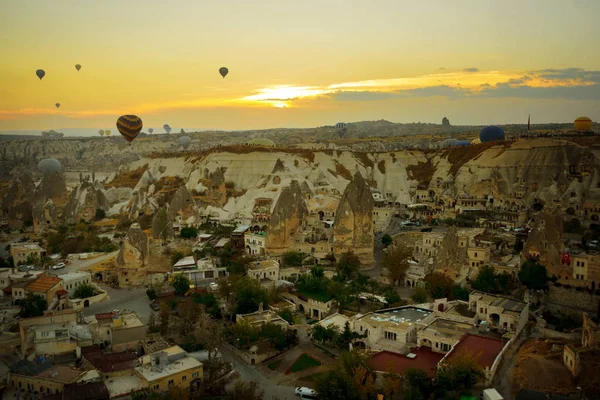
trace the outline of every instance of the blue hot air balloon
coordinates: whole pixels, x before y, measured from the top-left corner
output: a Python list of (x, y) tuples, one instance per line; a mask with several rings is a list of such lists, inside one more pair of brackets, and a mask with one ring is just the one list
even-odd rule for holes
[(497, 126), (486, 126), (481, 130), (480, 135), (480, 139), (482, 143), (487, 142), (494, 141), (505, 140), (505, 134), (503, 129)]

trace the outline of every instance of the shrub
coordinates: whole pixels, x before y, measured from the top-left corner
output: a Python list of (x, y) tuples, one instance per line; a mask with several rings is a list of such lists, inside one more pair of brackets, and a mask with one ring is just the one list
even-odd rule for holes
[(180, 237), (189, 239), (196, 238), (198, 233), (196, 229), (192, 227), (185, 227), (187, 228), (182, 228), (180, 232)]

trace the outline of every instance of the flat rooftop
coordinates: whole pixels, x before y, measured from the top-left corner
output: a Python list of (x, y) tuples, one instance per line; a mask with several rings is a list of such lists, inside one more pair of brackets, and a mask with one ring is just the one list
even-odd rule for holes
[(421, 322), (427, 317), (432, 314), (432, 310), (408, 306), (410, 307), (404, 307), (377, 311), (371, 314), (368, 314), (362, 317), (372, 324), (381, 325), (410, 326), (417, 322)]
[(447, 319), (437, 318), (418, 333), (429, 333), (433, 334), (442, 338), (448, 338), (458, 340), (466, 333), (471, 330), (474, 326), (470, 324), (449, 320)]
[(458, 344), (453, 347), (451, 351), (447, 355), (447, 360), (452, 361), (465, 352), (469, 352), (477, 359), (477, 363), (483, 368), (491, 368), (497, 357), (507, 343), (507, 341), (467, 333)]
[(374, 355), (369, 359), (369, 363), (375, 371), (387, 372), (389, 369), (398, 374), (403, 374), (407, 369), (412, 368), (424, 371), (428, 376), (433, 377), (435, 373), (438, 364), (444, 355), (440, 353), (436, 353), (424, 347), (415, 349), (410, 353), (415, 355), (414, 359), (403, 355), (387, 351), (383, 351)]
[(92, 276), (89, 272), (84, 272), (78, 271), (76, 272), (70, 272), (58, 275), (58, 277), (63, 279), (66, 282), (79, 279), (84, 279)]
[(477, 291), (471, 292), (471, 296), (475, 296), (479, 299), (490, 303), (490, 306), (500, 307), (507, 311), (511, 311), (520, 313), (524, 310), (528, 303), (518, 300), (509, 298), (491, 294)]
[[(171, 375), (179, 373), (183, 371), (202, 366), (202, 363), (190, 356), (186, 356), (170, 363), (159, 369), (155, 368), (153, 369), (150, 365), (134, 368), (139, 373), (149, 382), (164, 378)], [(168, 349), (162, 351), (168, 351)]]
[(136, 353), (131, 351), (119, 353), (104, 354), (102, 350), (97, 346), (82, 347), (82, 355), (88, 361), (97, 369), (101, 372), (113, 372), (133, 368), (138, 357)]
[(127, 329), (137, 327), (145, 325), (140, 319), (136, 313), (132, 312), (132, 313), (122, 315), (116, 318), (113, 318), (114, 321), (120, 318), (122, 323), (120, 326), (115, 324), (114, 329), (118, 330), (121, 329)]
[(173, 266), (175, 268), (185, 267), (194, 266), (196, 265), (196, 262), (194, 256), (188, 256), (183, 258), (176, 262)]
[(476, 312), (471, 310), (469, 310), (469, 308), (468, 304), (462, 303), (458, 303), (460, 304), (453, 305), (447, 310), (446, 310), (444, 314), (449, 315), (454, 315), (463, 317), (468, 318), (473, 318), (476, 316)]
[(263, 261), (260, 261), (252, 262), (248, 264), (248, 269), (253, 270), (257, 270), (271, 268), (277, 268), (279, 267), (279, 263), (275, 260), (267, 260)]

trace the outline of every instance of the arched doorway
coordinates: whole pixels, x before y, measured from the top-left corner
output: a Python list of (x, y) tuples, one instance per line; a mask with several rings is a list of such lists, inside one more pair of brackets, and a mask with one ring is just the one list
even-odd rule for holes
[(353, 342), (353, 347), (356, 348), (362, 349), (366, 349), (366, 344), (362, 341), (358, 341), (354, 343)]
[(251, 365), (254, 366), (255, 364), (255, 360), (253, 357), (251, 360)]
[(443, 303), (439, 303), (441, 304), (438, 304), (438, 311), (443, 312), (445, 308), (444, 304)]
[(89, 300), (86, 299), (84, 302), (84, 307), (89, 307), (90, 303), (89, 305)]
[(491, 314), (490, 315), (490, 321), (494, 327), (495, 326), (498, 327), (500, 322), (500, 318), (499, 314), (493, 313)]

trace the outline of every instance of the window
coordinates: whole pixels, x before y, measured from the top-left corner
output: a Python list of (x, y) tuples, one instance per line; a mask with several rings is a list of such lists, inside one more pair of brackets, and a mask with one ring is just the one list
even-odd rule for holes
[(168, 386), (171, 387), (174, 385), (174, 380), (169, 380), (168, 382)]
[(393, 332), (391, 332), (385, 331), (384, 334), (386, 339), (396, 341), (397, 339), (397, 334)]
[(44, 337), (49, 337), (49, 332), (45, 331), (46, 332), (41, 332), (41, 336)]
[(199, 372), (196, 372), (192, 373), (192, 378), (197, 378), (199, 376)]
[(155, 391), (159, 390), (159, 385), (154, 385), (153, 388)]
[(183, 376), (182, 377), (182, 381), (186, 381), (187, 380), (187, 376), (185, 375)]

